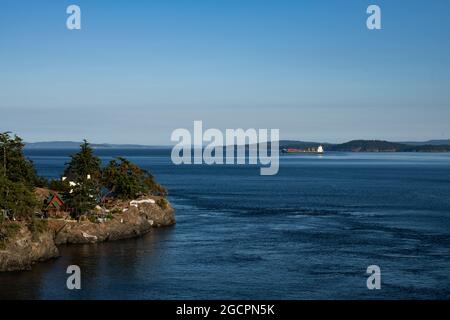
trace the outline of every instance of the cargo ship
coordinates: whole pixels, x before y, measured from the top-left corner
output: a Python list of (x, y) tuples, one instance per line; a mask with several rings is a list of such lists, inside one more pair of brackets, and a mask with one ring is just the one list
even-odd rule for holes
[(323, 154), (324, 152), (323, 146), (321, 145), (320, 144), (317, 148), (315, 147), (303, 149), (291, 148), (286, 148), (282, 149), (282, 153), (289, 154), (301, 154), (305, 153), (312, 154), (310, 153), (317, 154)]

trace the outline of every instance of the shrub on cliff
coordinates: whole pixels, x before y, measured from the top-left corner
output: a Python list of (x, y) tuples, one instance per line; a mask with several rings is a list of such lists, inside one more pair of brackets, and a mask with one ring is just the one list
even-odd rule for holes
[(29, 221), (27, 225), (28, 229), (29, 229), (33, 236), (40, 234), (48, 230), (48, 221), (43, 219), (38, 219), (34, 218)]
[(156, 203), (157, 205), (164, 210), (168, 208), (169, 205), (167, 200), (165, 198), (161, 198), (156, 201)]
[(150, 173), (127, 160), (120, 157), (110, 162), (107, 167), (104, 168), (102, 176), (102, 185), (108, 190), (106, 196), (118, 198), (126, 200), (134, 199), (142, 195), (154, 194), (155, 195), (166, 195), (167, 193), (166, 189), (157, 183), (154, 178)]
[(16, 223), (3, 223), (5, 224), (0, 224), (0, 249), (4, 249), (6, 242), (10, 239), (14, 238), (14, 237), (20, 230), (20, 225)]

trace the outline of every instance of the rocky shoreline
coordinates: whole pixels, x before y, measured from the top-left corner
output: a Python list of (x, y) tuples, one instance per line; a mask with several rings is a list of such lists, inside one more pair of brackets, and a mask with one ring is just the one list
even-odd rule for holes
[[(34, 263), (58, 257), (59, 253), (57, 245), (66, 244), (79, 244), (94, 243), (132, 238), (141, 236), (149, 232), (154, 228), (170, 226), (176, 223), (174, 210), (169, 203), (163, 208), (154, 203), (141, 203), (134, 205), (127, 203), (120, 206), (120, 213), (113, 214), (111, 219), (100, 223), (99, 222), (52, 219), (46, 220), (46, 228), (32, 233), (25, 224), (21, 224), (15, 235), (0, 248), (0, 272), (5, 271), (30, 270)], [(159, 197), (153, 197), (155, 201)]]
[(53, 234), (50, 230), (45, 231), (38, 234), (33, 234), (25, 225), (21, 225), (20, 229), (16, 235), (6, 243), (4, 247), (0, 249), (0, 272), (10, 271), (25, 270), (31, 269), (31, 266), (37, 262), (45, 261), (59, 256), (59, 252), (54, 241)]

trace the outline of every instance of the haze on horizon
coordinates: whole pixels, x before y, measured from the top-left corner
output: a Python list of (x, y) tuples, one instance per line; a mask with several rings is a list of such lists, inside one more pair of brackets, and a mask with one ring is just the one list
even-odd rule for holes
[[(229, 0), (205, 1), (157, 0), (141, 2), (117, 1), (97, 1), (5, 0), (0, 5), (0, 131), (13, 131), (28, 141), (80, 141), (84, 138), (95, 143), (123, 143), (153, 145), (169, 145), (172, 131), (178, 128), (192, 129), (194, 120), (202, 120), (205, 128), (280, 128), (281, 139), (337, 143), (355, 139), (377, 139), (393, 141), (419, 141), (450, 138), (450, 22), (448, 18), (450, 2), (444, 0), (428, 1), (347, 1)], [(366, 28), (366, 7), (373, 2), (382, 8), (382, 30), (372, 32)], [(77, 31), (66, 30), (66, 7), (71, 4), (80, 5), (82, 12), (82, 29)]]

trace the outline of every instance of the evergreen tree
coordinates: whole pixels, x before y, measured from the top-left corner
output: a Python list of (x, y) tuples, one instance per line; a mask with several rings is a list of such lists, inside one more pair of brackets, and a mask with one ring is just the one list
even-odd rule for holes
[(71, 215), (73, 218), (78, 219), (81, 215), (89, 213), (95, 207), (97, 203), (97, 199), (95, 194), (96, 190), (92, 181), (86, 180), (85, 182), (81, 183), (73, 188), (70, 193), (65, 193), (66, 206), (72, 210)]
[(0, 133), (0, 166), (3, 170), (3, 175), (11, 181), (14, 182), (20, 182), (32, 188), (42, 180), (38, 177), (31, 161), (25, 158), (23, 154), (23, 149), (24, 145), (21, 138), (17, 136), (11, 137), (9, 133), (5, 132), (6, 133)]
[[(67, 164), (63, 175), (70, 181), (74, 181), (77, 185), (71, 189), (71, 192), (67, 192), (63, 195), (66, 201), (66, 205), (72, 210), (72, 216), (78, 219), (80, 215), (85, 214), (94, 208), (98, 201), (99, 195), (101, 188), (101, 159), (95, 156), (93, 150), (88, 142), (85, 140), (80, 146), (80, 151), (77, 153), (71, 156), (71, 161)], [(56, 183), (51, 184), (56, 185)]]
[(107, 196), (115, 197), (123, 199), (134, 199), (142, 195), (150, 194), (159, 195), (167, 195), (167, 190), (157, 183), (152, 175), (126, 159), (120, 157), (111, 161), (103, 171), (103, 177), (102, 181), (103, 185), (108, 191)]
[(34, 192), (34, 188), (39, 180), (36, 174), (32, 163), (23, 156), (23, 144), (21, 139), (16, 136), (12, 137), (7, 133), (0, 133), (0, 210), (20, 219), (28, 219), (32, 217), (38, 206)]
[(0, 175), (0, 211), (5, 210), (7, 214), (21, 220), (27, 220), (32, 218), (35, 212), (39, 208), (38, 203), (33, 190), (28, 186), (20, 182), (13, 182), (5, 177), (4, 175)]
[(89, 175), (91, 180), (95, 183), (99, 183), (101, 176), (101, 159), (95, 156), (92, 148), (88, 142), (84, 140), (83, 144), (80, 145), (80, 150), (78, 153), (71, 155), (71, 161), (67, 164), (63, 175), (71, 181), (78, 182), (80, 183), (85, 181)]

